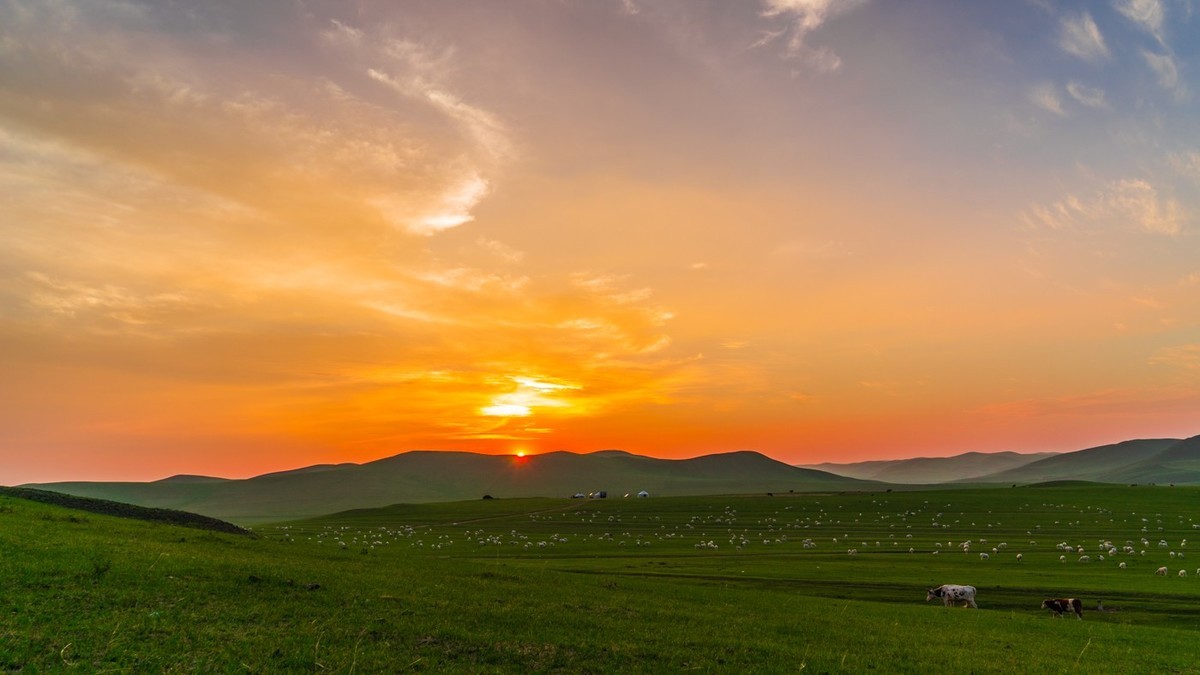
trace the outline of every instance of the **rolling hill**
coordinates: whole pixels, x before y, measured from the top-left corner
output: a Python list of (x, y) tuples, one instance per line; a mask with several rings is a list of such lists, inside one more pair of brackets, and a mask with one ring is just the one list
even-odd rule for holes
[(978, 478), (974, 482), (1023, 483), (1068, 480), (1078, 480), (1113, 483), (1200, 483), (1200, 436), (1187, 439), (1149, 439), (1133, 440), (1052, 456), (1014, 468)]
[(195, 513), (168, 509), (152, 508), (124, 503), (57, 492), (18, 487), (0, 487), (0, 497), (9, 497), (48, 504), (58, 507), (116, 517), (227, 533), (249, 535), (250, 531), (228, 522)]
[(1057, 453), (1039, 453), (1023, 454), (1012, 452), (982, 453), (969, 452), (951, 457), (924, 457), (896, 460), (881, 460), (839, 464), (831, 463), (808, 465), (804, 467), (854, 478), (902, 484), (930, 484), (977, 479), (1003, 471), (1017, 468), (1042, 459), (1053, 456)]
[(603, 491), (614, 497), (645, 490), (655, 496), (856, 489), (870, 484), (821, 471), (794, 467), (754, 452), (724, 453), (683, 460), (663, 460), (613, 450), (586, 454), (555, 452), (522, 458), (461, 452), (413, 451), (363, 464), (320, 465), (236, 480), (181, 475), (154, 482), (69, 482), (28, 485), (40, 489), (158, 508), (182, 510), (243, 524), (250, 524), (304, 518), (352, 509), (384, 506), (400, 502), (415, 503), (478, 499), (485, 495), (496, 497), (551, 497)]

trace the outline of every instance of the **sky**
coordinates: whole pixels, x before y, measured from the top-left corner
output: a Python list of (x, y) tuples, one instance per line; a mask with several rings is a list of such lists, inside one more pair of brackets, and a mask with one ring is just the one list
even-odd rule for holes
[(1184, 0), (958, 2), (954, 0), (692, 0), (334, 1), (0, 0), (0, 484), (58, 480), (150, 480), (181, 473), (239, 477), (320, 463), (363, 462), (419, 448), (498, 453), (620, 449), (669, 459), (749, 449), (792, 464), (1004, 451), (1069, 451), (1132, 438), (1190, 437), (1200, 429), (1200, 3)]

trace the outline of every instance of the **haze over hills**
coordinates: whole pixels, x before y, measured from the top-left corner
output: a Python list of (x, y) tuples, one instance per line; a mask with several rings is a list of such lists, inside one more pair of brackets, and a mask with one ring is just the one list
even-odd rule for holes
[(975, 479), (999, 472), (1016, 468), (1058, 454), (1049, 452), (1025, 454), (1009, 452), (985, 453), (970, 452), (950, 457), (923, 457), (895, 460), (879, 460), (850, 463), (826, 463), (802, 466), (854, 478), (904, 484), (928, 484)]
[(840, 464), (825, 463), (808, 467), (850, 477), (902, 484), (973, 483), (1008, 483), (1024, 484), (1053, 481), (1086, 481), (1112, 483), (1200, 483), (1200, 435), (1187, 439), (1139, 439), (1063, 453), (1018, 454), (1014, 453), (970, 453), (944, 458), (921, 458)]
[(352, 509), (384, 506), (402, 502), (412, 503), (479, 499), (486, 494), (497, 497), (567, 496), (604, 490), (613, 498), (645, 490), (654, 496), (856, 489), (872, 484), (816, 470), (795, 467), (749, 451), (710, 455), (684, 460), (663, 460), (613, 450), (581, 455), (559, 451), (524, 457), (441, 451), (413, 451), (363, 464), (320, 465), (236, 480), (193, 476), (177, 476), (153, 482), (64, 482), (29, 485), (30, 487), (145, 506), (183, 510), (243, 524), (299, 519)]
[(1147, 439), (1133, 440), (1056, 455), (978, 479), (982, 482), (1015, 483), (1026, 483), (1065, 480), (1080, 480), (1115, 483), (1200, 483), (1200, 435), (1185, 440), (1175, 439)]

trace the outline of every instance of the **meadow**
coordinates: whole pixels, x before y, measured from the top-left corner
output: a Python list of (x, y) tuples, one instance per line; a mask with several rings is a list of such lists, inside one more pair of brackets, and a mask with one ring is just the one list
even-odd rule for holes
[[(397, 506), (258, 527), (250, 537), (85, 513), (9, 497), (0, 497), (0, 667), (13, 671), (397, 672), (426, 670), (473, 672), (727, 671), (732, 672), (1083, 672), (1101, 668), (1126, 672), (1200, 673), (1200, 553), (1188, 553), (1200, 540), (1200, 487), (1058, 485), (926, 491), (648, 498), (490, 500)], [(980, 609), (947, 608), (925, 600), (925, 589), (945, 582), (975, 585)], [(1081, 597), (1085, 620), (1053, 618), (1038, 606), (1045, 597)]]

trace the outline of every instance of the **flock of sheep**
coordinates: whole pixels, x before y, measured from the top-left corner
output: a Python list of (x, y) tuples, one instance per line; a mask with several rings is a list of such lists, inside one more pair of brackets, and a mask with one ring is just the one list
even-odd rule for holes
[[(1007, 541), (989, 545), (985, 536), (958, 541), (938, 539), (937, 533), (944, 530), (989, 530), (1002, 527), (1002, 523), (963, 523), (953, 517), (951, 504), (933, 505), (927, 500), (919, 507), (888, 514), (883, 508), (888, 501), (882, 497), (871, 501), (871, 513), (846, 511), (846, 504), (824, 505), (820, 499), (798, 500), (769, 514), (758, 512), (746, 518), (731, 506), (698, 514), (626, 513), (591, 508), (573, 508), (528, 514), (529, 532), (510, 528), (494, 531), (478, 526), (484, 522), (467, 522), (458, 527), (325, 525), (321, 527), (281, 526), (274, 531), (282, 541), (295, 542), (299, 536), (310, 542), (370, 553), (382, 547), (404, 544), (411, 548), (439, 550), (456, 545), (514, 548), (533, 553), (563, 546), (689, 546), (698, 551), (742, 552), (794, 546), (820, 554), (844, 547), (847, 555), (871, 552), (940, 554), (947, 549), (960, 549), (965, 555), (982, 546), (977, 557), (984, 562), (1003, 559), (1011, 550)], [(1148, 548), (1168, 555), (1172, 562), (1185, 560), (1186, 538), (1173, 547), (1163, 537), (1152, 543), (1151, 529), (1163, 530), (1163, 520), (1141, 516), (1139, 539), (1126, 539), (1118, 547), (1113, 537), (1095, 538), (1089, 543), (1061, 541), (1054, 546), (1059, 563), (1115, 562), (1118, 569), (1126, 569), (1135, 561), (1146, 557)], [(1115, 515), (1104, 509), (1081, 509), (1060, 504), (1026, 505), (1032, 510), (1060, 509), (1073, 515), (1091, 510), (1093, 516), (1107, 516), (1117, 530)], [(1020, 563), (1035, 552), (1042, 561), (1048, 559), (1034, 538), (1008, 559)], [(1082, 521), (1077, 519), (1053, 522), (1056, 533), (1077, 528)], [(1180, 520), (1176, 525), (1200, 529), (1200, 524)], [(1040, 534), (1039, 524), (1025, 531), (1030, 535)], [(1163, 565), (1154, 573), (1165, 576), (1170, 571)], [(1176, 576), (1188, 577), (1187, 569), (1177, 569)], [(549, 530), (561, 526), (570, 536)]]

